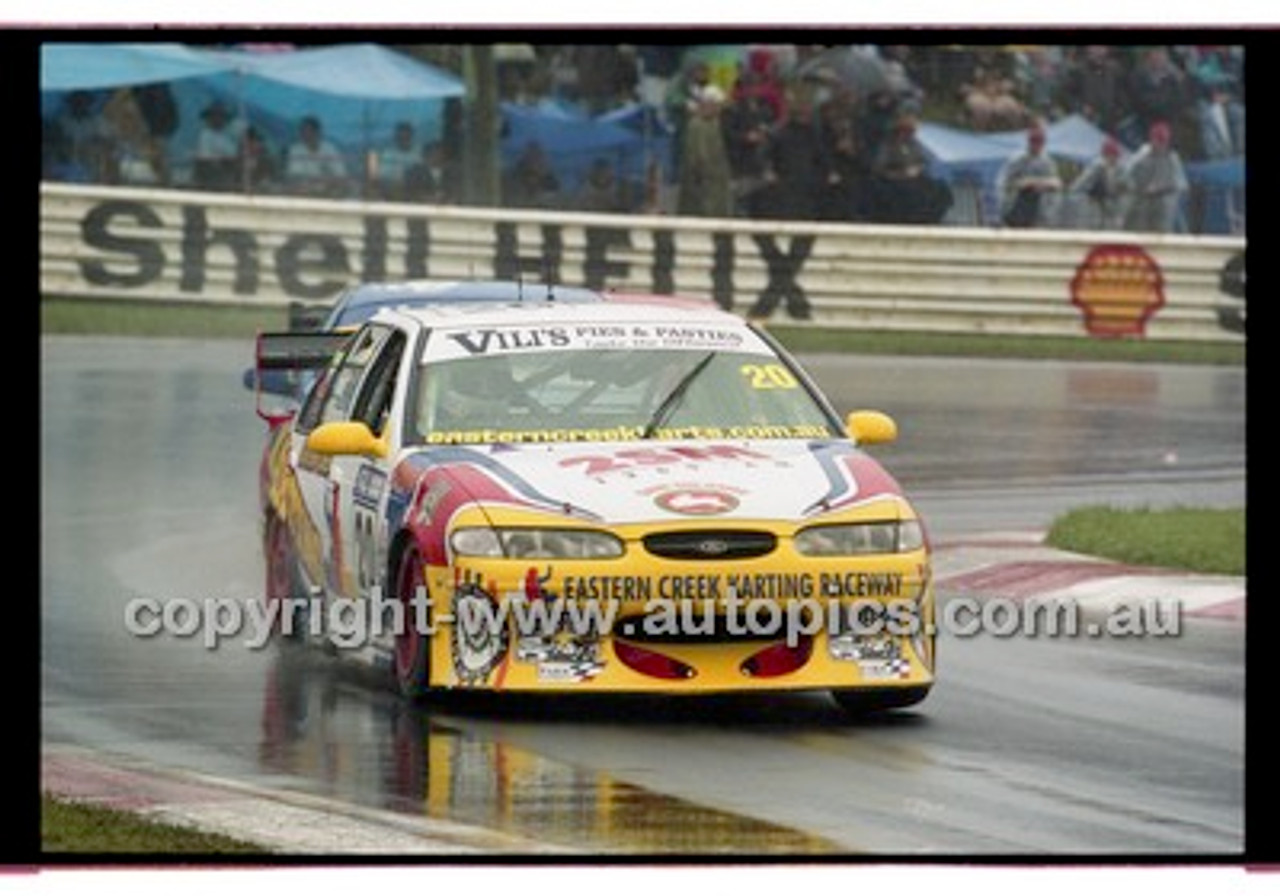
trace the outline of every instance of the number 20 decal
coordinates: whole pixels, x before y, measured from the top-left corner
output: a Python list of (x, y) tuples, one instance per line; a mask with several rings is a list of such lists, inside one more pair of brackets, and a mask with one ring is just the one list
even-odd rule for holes
[(792, 373), (780, 364), (745, 364), (740, 369), (740, 373), (749, 380), (750, 387), (754, 389), (794, 389), (798, 384)]

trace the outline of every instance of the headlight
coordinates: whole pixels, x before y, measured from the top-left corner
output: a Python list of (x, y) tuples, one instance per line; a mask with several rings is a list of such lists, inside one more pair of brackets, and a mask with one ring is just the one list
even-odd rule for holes
[(621, 540), (608, 533), (590, 530), (474, 527), (455, 530), (449, 538), (454, 554), (477, 557), (602, 559), (621, 557), (625, 551)]
[(917, 520), (904, 520), (810, 527), (801, 531), (794, 537), (794, 546), (798, 553), (810, 556), (841, 556), (898, 553), (916, 550), (924, 545), (923, 528)]

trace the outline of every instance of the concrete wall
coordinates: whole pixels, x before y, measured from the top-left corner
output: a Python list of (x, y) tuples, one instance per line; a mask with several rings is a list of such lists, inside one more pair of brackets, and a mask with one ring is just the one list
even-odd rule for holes
[[(630, 291), (709, 296), (745, 315), (767, 287), (802, 290), (813, 309), (812, 325), (869, 329), (1102, 336), (1124, 334), (1156, 339), (1243, 341), (1219, 322), (1218, 309), (1241, 307), (1219, 291), (1219, 273), (1232, 257), (1244, 251), (1244, 238), (1115, 233), (852, 225), (586, 214), (334, 201), (44, 183), (41, 187), (41, 295), (269, 305), (328, 298), (341, 287), (361, 280), (501, 278), (517, 277)], [(785, 300), (774, 316), (785, 320)]]

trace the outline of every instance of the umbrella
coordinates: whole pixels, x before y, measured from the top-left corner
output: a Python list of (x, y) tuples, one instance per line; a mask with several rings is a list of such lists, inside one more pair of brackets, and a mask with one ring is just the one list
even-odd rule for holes
[(796, 73), (800, 78), (808, 80), (828, 80), (854, 89), (860, 97), (883, 90), (892, 90), (893, 86), (888, 67), (873, 51), (864, 48), (851, 46), (840, 46), (825, 50), (808, 59), (797, 68)]
[(693, 47), (687, 51), (684, 58), (686, 65), (696, 62), (705, 63), (709, 70), (711, 82), (722, 88), (727, 92), (731, 91), (738, 77), (740, 66), (745, 58), (746, 46), (738, 44), (730, 45), (701, 45)]

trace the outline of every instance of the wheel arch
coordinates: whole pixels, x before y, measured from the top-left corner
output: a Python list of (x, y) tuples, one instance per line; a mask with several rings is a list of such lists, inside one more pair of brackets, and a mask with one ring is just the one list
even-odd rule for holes
[(409, 547), (417, 545), (417, 538), (411, 529), (401, 528), (395, 532), (388, 545), (384, 574), (388, 589), (396, 588), (396, 577), (403, 554)]

